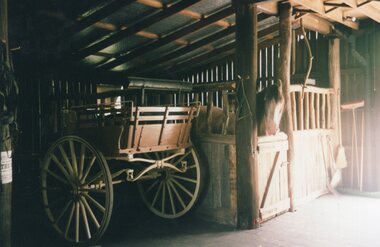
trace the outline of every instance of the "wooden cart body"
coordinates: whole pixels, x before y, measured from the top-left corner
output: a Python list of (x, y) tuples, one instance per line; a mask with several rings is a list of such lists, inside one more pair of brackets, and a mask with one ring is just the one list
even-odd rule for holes
[(74, 107), (69, 110), (70, 117), (66, 118), (68, 122), (64, 124), (67, 128), (67, 132), (77, 134), (92, 141), (107, 158), (121, 158), (131, 154), (172, 150), (189, 147), (191, 143), (189, 138), (193, 119), (198, 116), (200, 105), (196, 103), (185, 106), (134, 106), (132, 101), (128, 101), (121, 104), (97, 105)]

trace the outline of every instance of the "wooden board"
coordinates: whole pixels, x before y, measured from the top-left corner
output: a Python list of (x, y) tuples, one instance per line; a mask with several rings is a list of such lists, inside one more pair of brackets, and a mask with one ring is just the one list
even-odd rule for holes
[(294, 131), (295, 149), (294, 172), (294, 197), (296, 205), (302, 203), (307, 198), (314, 195), (321, 195), (322, 192), (326, 192), (326, 172), (320, 140), (321, 135), (328, 135), (332, 136), (333, 131), (312, 130)]

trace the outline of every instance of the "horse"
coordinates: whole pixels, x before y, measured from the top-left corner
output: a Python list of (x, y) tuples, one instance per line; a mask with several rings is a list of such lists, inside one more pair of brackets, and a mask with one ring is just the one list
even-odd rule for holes
[[(279, 128), (284, 107), (284, 97), (282, 91), (282, 84), (280, 79), (277, 84), (271, 85), (258, 92), (256, 95), (256, 111), (257, 117), (258, 135), (263, 136), (276, 135), (280, 130)], [(217, 134), (223, 134), (223, 132), (230, 135), (234, 135), (235, 133), (236, 116), (235, 112), (229, 112), (229, 121), (227, 121), (222, 109), (218, 107), (212, 107), (211, 111), (212, 119), (210, 133)], [(208, 133), (207, 128), (207, 107), (202, 105), (195, 126), (195, 136)]]

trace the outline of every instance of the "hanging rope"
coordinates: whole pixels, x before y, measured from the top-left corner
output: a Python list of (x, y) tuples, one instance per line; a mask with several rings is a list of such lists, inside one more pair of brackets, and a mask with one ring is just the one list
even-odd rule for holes
[(302, 17), (300, 20), (300, 26), (302, 34), (304, 37), (305, 43), (307, 48), (309, 60), (308, 61), (308, 68), (304, 78), (304, 82), (302, 88), (302, 100), (304, 97), (304, 90), (307, 86), (307, 81), (310, 75), (311, 69), (312, 69), (313, 59), (314, 58), (312, 53), (310, 44), (306, 33), (302, 22)]
[(17, 126), (16, 122), (17, 114), (17, 97), (19, 89), (15, 78), (14, 73), (9, 64), (7, 60), (6, 46), (4, 42), (0, 42), (0, 122), (1, 126), (9, 125), (10, 130), (10, 134), (7, 134), (1, 133), (3, 142), (6, 140), (10, 139), (15, 142), (17, 134)]
[[(249, 79), (249, 77), (245, 78), (243, 78), (239, 75), (237, 75), (238, 81), (236, 91), (236, 96), (239, 96), (238, 95), (239, 90), (242, 90), (243, 98), (241, 102), (238, 97), (236, 97), (237, 108), (236, 113), (237, 111), (236, 117), (237, 115), (237, 121), (239, 121), (244, 118), (247, 117), (253, 118), (253, 113), (246, 94), (245, 87), (244, 85), (245, 81)], [(246, 107), (248, 111), (249, 112), (242, 116), (240, 115), (243, 111), (245, 109), (244, 106), (246, 106)]]

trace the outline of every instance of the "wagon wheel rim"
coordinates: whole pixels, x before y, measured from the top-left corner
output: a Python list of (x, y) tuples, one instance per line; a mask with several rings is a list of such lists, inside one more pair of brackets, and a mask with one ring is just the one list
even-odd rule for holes
[[(161, 175), (156, 179), (142, 180), (138, 182), (139, 192), (144, 202), (151, 212), (163, 218), (173, 219), (182, 216), (191, 210), (199, 197), (201, 181), (201, 173), (198, 155), (193, 147), (190, 147), (185, 150), (184, 154), (167, 161), (179, 168), (185, 163), (186, 165), (186, 172), (182, 173), (166, 168), (156, 170)], [(168, 151), (164, 152), (160, 152), (145, 154), (145, 156), (148, 156), (153, 159), (162, 159), (171, 155), (172, 153)]]
[(107, 227), (112, 213), (113, 195), (112, 181), (109, 169), (104, 156), (85, 140), (76, 136), (66, 136), (54, 142), (47, 152), (45, 156), (41, 173), (42, 195), (43, 202), (46, 213), (50, 222), (57, 233), (66, 240), (70, 242), (81, 243), (93, 242), (101, 238)]

